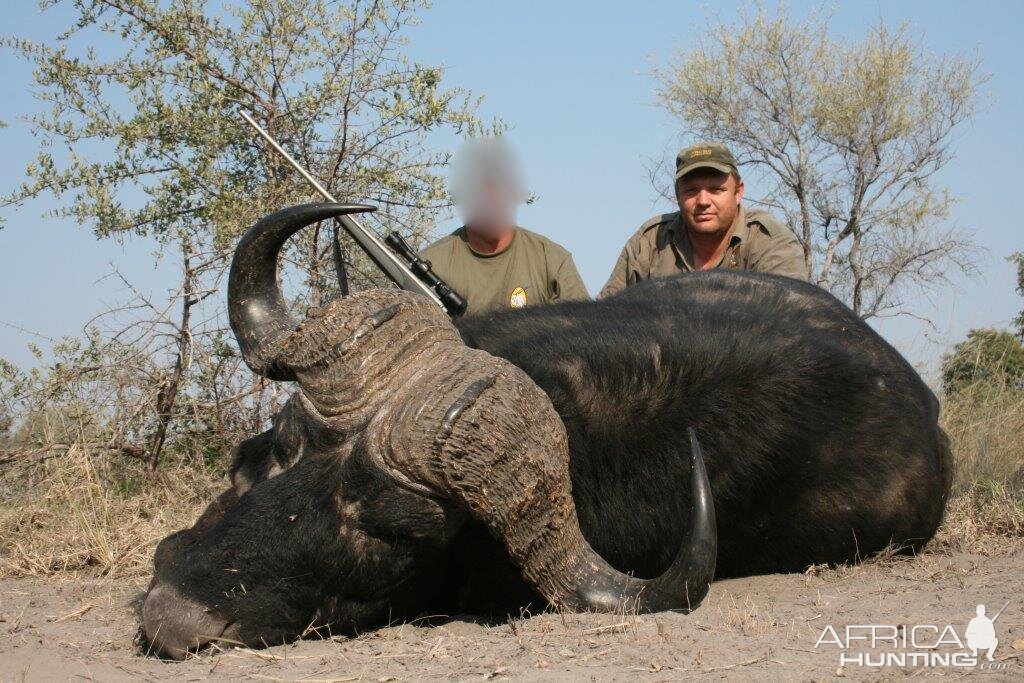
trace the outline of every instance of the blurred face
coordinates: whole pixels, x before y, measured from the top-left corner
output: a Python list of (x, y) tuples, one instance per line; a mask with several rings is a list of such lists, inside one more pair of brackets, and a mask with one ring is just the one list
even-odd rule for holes
[(503, 233), (514, 229), (517, 202), (506, 188), (490, 180), (481, 179), (474, 191), (459, 206), (465, 224), (470, 229), (493, 238), (500, 237)]
[(724, 235), (730, 228), (737, 215), (744, 188), (743, 183), (736, 180), (731, 174), (722, 173), (712, 169), (698, 169), (684, 176), (676, 182), (676, 196), (684, 222), (689, 230), (696, 234), (709, 236)]
[(467, 142), (453, 161), (450, 189), (464, 224), (473, 231), (494, 238), (514, 230), (516, 207), (528, 197), (521, 163), (508, 141), (501, 137), (475, 139)]

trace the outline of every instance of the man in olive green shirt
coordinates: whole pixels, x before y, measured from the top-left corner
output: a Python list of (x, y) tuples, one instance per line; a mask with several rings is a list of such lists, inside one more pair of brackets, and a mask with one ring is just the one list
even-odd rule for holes
[(549, 239), (517, 226), (515, 222), (515, 207), (526, 199), (526, 190), (516, 158), (505, 141), (501, 137), (477, 139), (469, 142), (453, 163), (452, 194), (466, 225), (424, 249), (420, 255), (430, 262), (435, 273), (468, 301), (467, 315), (481, 314), (487, 311), (589, 297), (569, 252)]
[(496, 240), (502, 247), (495, 247), (492, 241), (479, 238), (472, 225), (466, 225), (422, 251), (422, 256), (431, 262), (433, 270), (452, 288), (466, 298), (468, 305), (466, 314), (471, 315), (497, 309), (511, 308), (570, 299), (588, 299), (589, 295), (578, 273), (570, 253), (554, 242), (536, 233), (513, 225)]
[(760, 210), (745, 210), (741, 204), (744, 188), (734, 156), (723, 145), (702, 144), (680, 151), (676, 158), (675, 191), (680, 211), (660, 215), (648, 220), (626, 243), (607, 283), (598, 296), (609, 296), (639, 281), (693, 271), (726, 268), (772, 273), (806, 281), (808, 274), (803, 249), (792, 231), (768, 213)]

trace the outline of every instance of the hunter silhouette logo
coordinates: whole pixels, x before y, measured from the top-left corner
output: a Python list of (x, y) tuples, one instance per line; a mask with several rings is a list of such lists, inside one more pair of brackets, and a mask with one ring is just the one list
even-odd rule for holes
[(825, 627), (814, 646), (815, 651), (829, 644), (839, 648), (839, 666), (864, 666), (869, 667), (904, 666), (950, 667), (1006, 670), (1010, 662), (996, 662), (994, 656), (999, 641), (996, 631), (995, 622), (1009, 604), (1008, 600), (991, 618), (987, 616), (987, 607), (978, 603), (974, 616), (962, 631), (963, 639), (954, 625), (920, 624), (915, 625), (859, 624), (836, 628), (831, 625)]
[(986, 650), (987, 661), (993, 661), (993, 655), (998, 643), (995, 631), (994, 623), (1008, 604), (1008, 601), (990, 620), (986, 615), (986, 606), (982, 604), (977, 605), (976, 615), (968, 624), (965, 634), (967, 645), (971, 651), (973, 656), (977, 658), (979, 650)]

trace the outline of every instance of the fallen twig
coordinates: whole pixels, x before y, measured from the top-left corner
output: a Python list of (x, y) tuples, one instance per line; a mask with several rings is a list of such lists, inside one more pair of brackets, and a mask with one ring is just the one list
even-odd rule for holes
[(82, 615), (91, 610), (94, 605), (90, 603), (74, 611), (64, 615), (58, 618), (54, 618), (50, 623), (60, 623)]
[(629, 625), (628, 621), (620, 623), (586, 629), (581, 633), (586, 634), (598, 634), (620, 630), (625, 630)]
[(749, 660), (728, 665), (703, 669), (703, 673), (709, 673), (717, 671), (726, 670), (747, 666), (767, 661), (768, 659), (768, 655), (763, 655), (756, 658)]

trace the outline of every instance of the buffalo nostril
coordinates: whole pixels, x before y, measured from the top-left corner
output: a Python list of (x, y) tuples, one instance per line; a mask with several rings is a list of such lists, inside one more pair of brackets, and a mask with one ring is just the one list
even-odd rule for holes
[(183, 595), (174, 587), (164, 583), (157, 583), (148, 593), (142, 608), (142, 617), (144, 629), (153, 651), (175, 659), (182, 659), (210, 642), (220, 639), (230, 624), (225, 620), (212, 613), (209, 608)]

